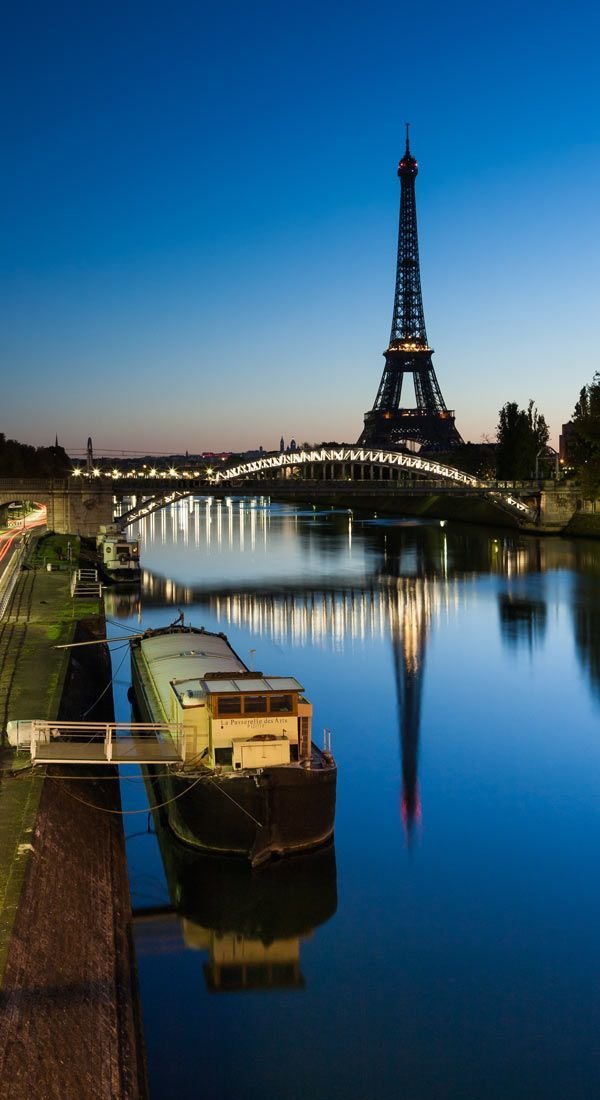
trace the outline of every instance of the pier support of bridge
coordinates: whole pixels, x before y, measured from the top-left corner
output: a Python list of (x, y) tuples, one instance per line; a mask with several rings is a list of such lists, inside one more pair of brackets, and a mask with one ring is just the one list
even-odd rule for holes
[(48, 528), (58, 533), (69, 533), (78, 534), (84, 537), (95, 537), (101, 524), (109, 524), (113, 522), (114, 509), (112, 495), (102, 491), (89, 484), (74, 485), (70, 483), (63, 489), (58, 489), (52, 493), (48, 510)]
[(511, 515), (490, 495), (475, 490), (455, 488), (451, 490), (424, 485), (404, 471), (375, 471), (366, 467), (364, 479), (347, 477), (341, 466), (327, 474), (335, 473), (340, 480), (323, 479), (260, 478), (232, 488), (232, 492), (264, 494), (280, 500), (309, 502), (396, 515), (453, 520), (470, 523), (514, 527), (535, 534), (558, 534), (565, 530), (581, 505), (577, 490), (562, 483), (543, 482), (506, 490), (506, 494), (522, 500), (529, 507), (531, 518), (519, 521), (518, 513)]
[(0, 480), (0, 505), (25, 499), (46, 506), (48, 529), (61, 534), (77, 534), (84, 537), (95, 537), (101, 524), (111, 524), (114, 512), (112, 488), (84, 481), (72, 479), (39, 480), (14, 478)]
[(582, 502), (578, 498), (576, 490), (563, 485), (550, 482), (545, 484), (539, 493), (539, 527), (550, 530), (555, 529), (559, 531), (564, 529), (572, 519)]

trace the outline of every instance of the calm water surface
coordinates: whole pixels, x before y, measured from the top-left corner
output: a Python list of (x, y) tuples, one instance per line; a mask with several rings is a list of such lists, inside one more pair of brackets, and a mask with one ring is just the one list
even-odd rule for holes
[[(126, 830), (139, 971), (152, 1098), (397, 1098), (428, 1100), (592, 1098), (600, 1094), (600, 889), (596, 867), (600, 833), (600, 545), (526, 538), (497, 531), (374, 519), (274, 505), (196, 500), (149, 517), (140, 527), (144, 579), (140, 594), (111, 596), (106, 614), (126, 629), (167, 624), (181, 607), (191, 624), (224, 631), (246, 662), (267, 673), (294, 675), (304, 684), (314, 707), (316, 739), (329, 727), (339, 769), (335, 851), (252, 876), (181, 849), (147, 814), (144, 784), (134, 771), (121, 784), (127, 816)], [(127, 718), (128, 654), (115, 646), (119, 717)]]

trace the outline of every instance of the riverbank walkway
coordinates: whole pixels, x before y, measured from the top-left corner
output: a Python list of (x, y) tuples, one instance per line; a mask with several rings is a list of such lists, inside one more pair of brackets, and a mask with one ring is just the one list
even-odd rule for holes
[[(69, 577), (67, 572), (48, 572), (41, 558), (40, 540), (34, 537), (0, 623), (0, 735), (10, 720), (40, 716), (55, 717), (58, 713), (69, 662), (68, 653), (51, 647), (59, 641), (72, 641), (78, 615), (98, 614), (99, 605), (87, 606), (74, 605), (69, 594)], [(16, 754), (3, 742), (0, 746), (0, 981), (4, 970), (14, 920), (19, 902), (32, 833), (43, 783), (43, 776), (29, 776), (26, 782), (17, 779), (21, 769), (29, 763), (21, 754)]]
[[(4, 737), (0, 761), (0, 1100), (29, 1100), (33, 1097), (79, 1097), (91, 1100), (133, 1100), (146, 1095), (132, 963), (131, 918), (117, 769), (105, 766), (100, 779), (88, 779), (84, 768), (74, 769), (66, 781), (55, 767), (33, 769), (29, 759), (9, 748)], [(76, 720), (89, 707), (96, 721), (113, 721), (112, 692), (105, 692), (101, 703), (94, 706), (112, 676), (106, 647), (98, 645), (77, 652), (77, 660), (55, 644), (105, 636), (105, 624), (100, 601), (74, 601), (70, 595), (70, 570), (47, 570), (45, 560), (58, 546), (42, 536), (33, 542), (0, 624), (0, 732), (9, 720), (34, 718)], [(70, 538), (74, 558), (78, 539)]]

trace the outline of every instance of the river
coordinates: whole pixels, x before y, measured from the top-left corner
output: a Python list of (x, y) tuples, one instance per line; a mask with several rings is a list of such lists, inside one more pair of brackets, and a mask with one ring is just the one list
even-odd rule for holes
[[(114, 634), (169, 623), (182, 610), (190, 624), (223, 631), (250, 668), (299, 678), (313, 704), (318, 743), (328, 729), (339, 771), (335, 847), (293, 866), (267, 867), (261, 879), (190, 858), (148, 816), (144, 783), (134, 770), (122, 780), (136, 948), (152, 1098), (343, 1100), (526, 1100), (587, 1100), (600, 1094), (600, 889), (597, 871), (600, 823), (600, 545), (439, 523), (394, 520), (254, 501), (186, 500), (144, 520), (138, 528), (144, 573), (140, 593), (109, 594), (106, 611)], [(129, 718), (127, 648), (113, 647), (117, 717)]]

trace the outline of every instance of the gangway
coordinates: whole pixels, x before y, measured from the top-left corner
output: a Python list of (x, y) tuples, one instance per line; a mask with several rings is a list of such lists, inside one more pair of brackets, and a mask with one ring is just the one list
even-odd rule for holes
[(9, 743), (18, 750), (30, 752), (32, 765), (62, 764), (108, 765), (113, 764), (182, 764), (184, 760), (184, 739), (183, 726), (179, 724), (77, 722), (36, 720), (8, 722), (7, 729)]

